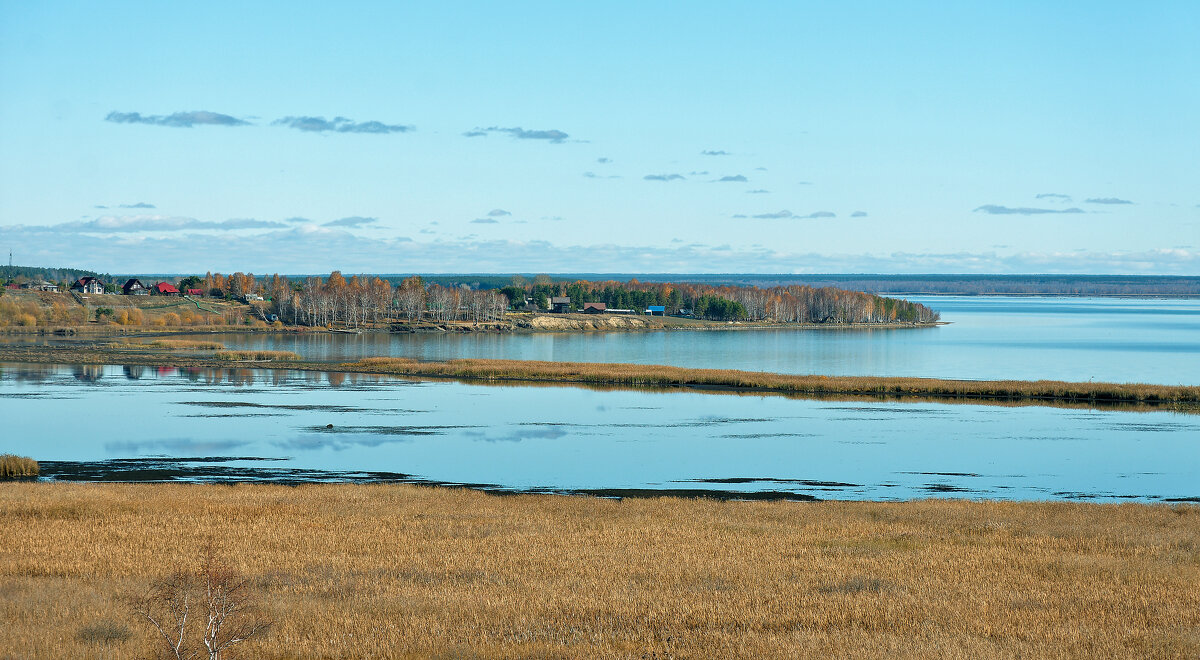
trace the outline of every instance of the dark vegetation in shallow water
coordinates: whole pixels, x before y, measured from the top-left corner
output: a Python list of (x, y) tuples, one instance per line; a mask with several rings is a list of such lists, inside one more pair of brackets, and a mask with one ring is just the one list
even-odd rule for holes
[(813, 487), (836, 488), (855, 488), (862, 487), (862, 484), (858, 484), (830, 481), (795, 479), (786, 479), (763, 477), (734, 477), (730, 478), (687, 479), (686, 483), (738, 484), (761, 483), (796, 484)]
[(44, 480), (70, 482), (158, 483), (168, 482), (236, 484), (249, 483), (292, 485), (323, 483), (351, 483), (368, 484), (395, 483), (471, 489), (497, 494), (544, 494), (577, 495), (611, 498), (637, 498), (660, 497), (705, 498), (722, 500), (789, 501), (816, 501), (809, 495), (779, 490), (750, 492), (714, 489), (678, 488), (599, 488), (595, 489), (509, 488), (497, 484), (447, 482), (427, 479), (405, 473), (382, 471), (341, 471), (272, 467), (252, 467), (225, 465), (236, 462), (280, 462), (288, 460), (283, 458), (225, 456), (176, 458), (164, 457), (113, 459), (98, 461), (44, 461), (41, 476)]
[(316, 404), (265, 404), (253, 402), (233, 401), (184, 401), (178, 403), (185, 405), (214, 408), (239, 408), (272, 409), (295, 411), (312, 411), (342, 413), (362, 413), (373, 412), (369, 409), (351, 406)]
[[(237, 484), (253, 483), (298, 486), (309, 484), (406, 484), (475, 490), (498, 495), (543, 494), (585, 496), (616, 499), (668, 497), (747, 501), (816, 501), (820, 499), (810, 494), (786, 490), (790, 486), (809, 491), (817, 490), (833, 492), (863, 487), (859, 484), (832, 481), (762, 477), (701, 478), (674, 482), (680, 484), (710, 484), (714, 485), (771, 484), (778, 487), (768, 490), (746, 491), (716, 488), (675, 487), (659, 488), (587, 488), (513, 487), (490, 483), (440, 481), (400, 472), (360, 470), (325, 470), (284, 467), (228, 465), (240, 462), (286, 462), (287, 458), (244, 456), (208, 456), (204, 457), (157, 457), (114, 459), (95, 461), (41, 461), (41, 480), (60, 482)], [(1082, 501), (1106, 498), (1156, 500), (1168, 503), (1200, 503), (1200, 497), (1186, 496), (1169, 498), (1105, 493), (1055, 492), (1055, 498)], [(934, 482), (915, 488), (931, 495), (951, 495), (962, 497), (977, 491), (951, 484)]]

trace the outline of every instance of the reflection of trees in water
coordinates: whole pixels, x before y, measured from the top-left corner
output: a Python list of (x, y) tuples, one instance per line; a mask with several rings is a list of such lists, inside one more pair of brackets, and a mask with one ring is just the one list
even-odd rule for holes
[(77, 380), (88, 382), (94, 382), (99, 380), (103, 377), (104, 365), (75, 365), (74, 370), (74, 375)]
[(0, 373), (9, 373), (15, 382), (22, 382), (43, 383), (52, 379), (63, 368), (57, 365), (43, 364), (29, 364), (13, 367), (7, 367), (1, 370)]
[(282, 387), (297, 383), (320, 387), (341, 387), (401, 380), (389, 375), (351, 373), (338, 371), (296, 371), (285, 369), (264, 369), (209, 367), (182, 367), (154, 366), (137, 364), (111, 365), (78, 364), (72, 365), (31, 363), (27, 364), (11, 364), (0, 367), (0, 377), (13, 382), (44, 384), (69, 374), (76, 380), (83, 382), (98, 382), (103, 378), (107, 369), (113, 369), (112, 375), (116, 376), (115, 369), (119, 367), (124, 378), (133, 381), (154, 377), (169, 380), (176, 375), (188, 382), (207, 386), (226, 384), (238, 386), (249, 386), (259, 382), (263, 384)]

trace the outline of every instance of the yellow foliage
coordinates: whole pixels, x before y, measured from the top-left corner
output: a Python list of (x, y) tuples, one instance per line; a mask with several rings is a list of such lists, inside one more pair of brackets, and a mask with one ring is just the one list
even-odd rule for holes
[(45, 324), (46, 318), (44, 309), (32, 300), (23, 301), (0, 299), (0, 328), (15, 325), (19, 326), (32, 327)]

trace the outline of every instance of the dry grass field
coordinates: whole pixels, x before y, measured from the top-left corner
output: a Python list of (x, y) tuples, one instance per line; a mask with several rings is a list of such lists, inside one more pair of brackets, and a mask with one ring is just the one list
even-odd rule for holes
[(1200, 656), (1200, 506), (924, 501), (904, 503), (756, 503), (661, 499), (615, 501), (561, 496), (494, 496), (471, 491), (398, 486), (225, 486), (11, 483), (0, 488), (0, 656), (18, 658), (140, 657), (147, 649), (148, 631), (125, 612), (120, 599), (175, 567), (194, 565), (206, 540), (213, 539), (234, 567), (251, 577), (275, 626), (264, 636), (244, 644), (239, 658), (380, 657), (578, 657), (673, 658), (696, 657), (1064, 657), (1195, 658)]
[(168, 296), (128, 296), (109, 294), (92, 294), (78, 299), (68, 293), (7, 291), (0, 298), (0, 333), (31, 331), (59, 328), (73, 328), (82, 332), (169, 331), (197, 330), (210, 332), (232, 329), (264, 328), (268, 325), (257, 318), (252, 308), (243, 303), (205, 298), (194, 299)]

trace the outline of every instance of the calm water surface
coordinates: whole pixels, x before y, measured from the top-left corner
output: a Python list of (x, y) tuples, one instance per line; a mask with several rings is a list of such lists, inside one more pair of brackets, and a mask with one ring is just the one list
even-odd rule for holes
[(0, 451), (31, 455), (42, 461), (96, 461), (142, 457), (257, 457), (249, 460), (187, 462), (192, 467), (216, 469), (194, 478), (222, 479), (220, 470), (245, 469), (397, 472), (429, 481), (494, 485), (503, 489), (564, 491), (616, 488), (782, 491), (821, 498), (888, 500), (936, 496), (1013, 499), (1173, 500), (1200, 497), (1200, 415), (917, 403), (855, 403), (677, 392), (605, 391), (560, 387), (499, 387), (329, 374), (240, 370), (190, 371), (136, 367), (84, 367), (0, 364)]
[(909, 297), (940, 311), (949, 325), (914, 329), (689, 331), (623, 333), (498, 335), (494, 334), (222, 335), (211, 337), (234, 348), (259, 348), (295, 351), (311, 359), (347, 361), (376, 356), (405, 356), (429, 359), (478, 358), (639, 363), (807, 374), (941, 377), (946, 378), (1145, 382), (1161, 384), (1200, 384), (1200, 299), (1169, 300), (1082, 298), (938, 297)]

